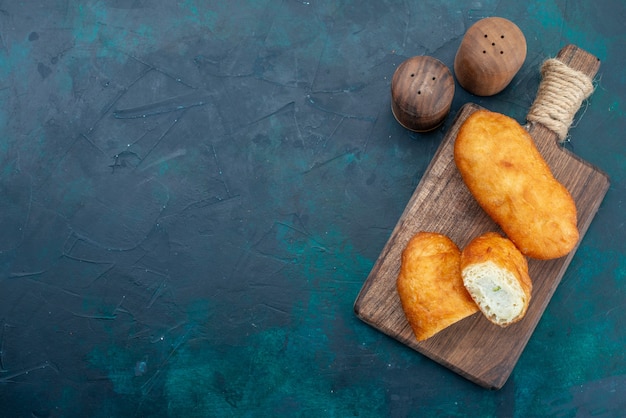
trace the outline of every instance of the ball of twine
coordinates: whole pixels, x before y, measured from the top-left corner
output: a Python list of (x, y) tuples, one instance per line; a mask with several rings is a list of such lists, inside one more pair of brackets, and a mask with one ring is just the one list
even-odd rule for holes
[(581, 72), (571, 68), (559, 60), (554, 58), (544, 61), (541, 70), (542, 80), (540, 84), (536, 99), (527, 116), (528, 121), (540, 123), (557, 134), (560, 140), (564, 140), (567, 136), (567, 132), (573, 121), (575, 115), (584, 100), (591, 95), (594, 89), (591, 78)]

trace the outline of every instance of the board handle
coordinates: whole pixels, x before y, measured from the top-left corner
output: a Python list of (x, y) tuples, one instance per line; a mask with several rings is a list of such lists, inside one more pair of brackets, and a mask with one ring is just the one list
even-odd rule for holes
[(536, 98), (529, 111), (526, 119), (531, 123), (539, 123), (556, 134), (561, 141), (565, 140), (569, 129), (575, 116), (582, 104), (594, 91), (593, 80), (599, 69), (601, 60), (588, 52), (574, 45), (567, 45), (559, 51), (556, 57), (548, 59), (542, 64), (541, 71), (542, 80), (539, 86)]

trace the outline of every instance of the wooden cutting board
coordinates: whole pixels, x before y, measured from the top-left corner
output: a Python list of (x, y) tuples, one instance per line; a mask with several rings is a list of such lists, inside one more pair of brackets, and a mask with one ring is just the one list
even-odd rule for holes
[[(409, 239), (418, 231), (429, 231), (447, 234), (461, 249), (472, 239), (486, 231), (502, 231), (478, 205), (463, 182), (454, 162), (453, 155), (454, 142), (461, 124), (480, 106), (467, 103), (459, 112), (412, 196), (355, 301), (354, 309), (357, 316), (370, 325), (466, 378), (486, 388), (499, 389), (505, 384), (576, 251), (558, 259), (546, 261), (529, 259), (529, 273), (533, 281), (532, 299), (525, 318), (505, 329), (489, 323), (480, 312), (458, 322), (425, 341), (417, 342), (401, 307), (395, 284), (399, 270), (401, 253)], [(584, 236), (609, 187), (608, 176), (563, 148), (558, 142), (556, 134), (539, 123), (526, 126), (538, 148), (551, 168), (555, 177), (570, 191), (577, 205), (580, 237)], [(571, 44), (559, 51), (557, 59), (593, 78), (599, 69), (599, 59)]]

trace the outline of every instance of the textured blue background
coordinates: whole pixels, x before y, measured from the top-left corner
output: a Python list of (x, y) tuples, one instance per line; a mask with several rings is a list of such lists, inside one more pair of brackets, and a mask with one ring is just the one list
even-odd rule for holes
[[(0, 2), (0, 417), (209, 416), (514, 416), (615, 416), (626, 407), (626, 263), (624, 215), (625, 188), (626, 6), (624, 2), (548, 1), (244, 1), (60, 1)], [(566, 148), (610, 174), (612, 185), (596, 217), (512, 375), (502, 391), (487, 392), (360, 322), (351, 310), (355, 298), (459, 107), (470, 100), (523, 121), (539, 84), (539, 65), (569, 42), (576, 44), (602, 59), (595, 92), (578, 115)], [(428, 134), (409, 133), (397, 124), (390, 112), (389, 83), (397, 65), (413, 55), (433, 55), (451, 68), (460, 41), (470, 24), (490, 15), (514, 20), (527, 37), (528, 54), (524, 67), (505, 91), (491, 98), (476, 98), (457, 87), (451, 115), (440, 129)]]

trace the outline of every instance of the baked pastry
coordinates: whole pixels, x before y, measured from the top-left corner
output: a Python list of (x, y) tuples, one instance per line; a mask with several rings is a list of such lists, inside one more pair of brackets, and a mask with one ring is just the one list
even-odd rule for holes
[(490, 232), (473, 239), (463, 250), (461, 256), (461, 273), (464, 286), (487, 319), (501, 327), (505, 327), (523, 318), (527, 310), (531, 297), (532, 283), (528, 273), (528, 267), (526, 259), (510, 240), (494, 232)]
[(454, 242), (444, 235), (430, 232), (419, 232), (410, 239), (402, 254), (400, 272), (397, 278), (397, 288), (403, 310), (412, 329), (418, 341), (423, 341), (456, 322), (477, 312), (478, 308), (465, 288), (461, 277), (460, 262), (461, 252)]
[(566, 255), (576, 246), (579, 236), (575, 203), (567, 189), (554, 178), (549, 167), (535, 146), (530, 134), (513, 119), (501, 114), (480, 109), (468, 117), (459, 129), (454, 148), (454, 159), (466, 185), (479, 204), (503, 230), (524, 255), (539, 259), (552, 259)]

